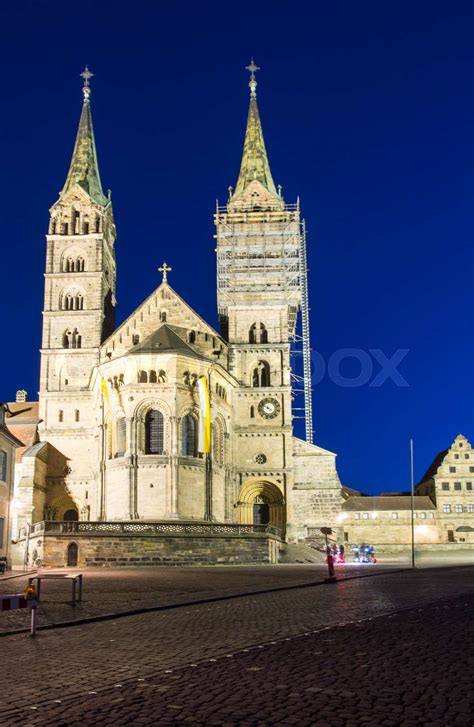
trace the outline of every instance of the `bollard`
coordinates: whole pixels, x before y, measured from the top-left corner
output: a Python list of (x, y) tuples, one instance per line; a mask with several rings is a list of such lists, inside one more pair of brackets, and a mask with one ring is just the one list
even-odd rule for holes
[(30, 630), (30, 636), (33, 637), (36, 635), (36, 621), (37, 603), (38, 605), (36, 587), (30, 583), (26, 587), (24, 593), (24, 599), (26, 600), (28, 609), (32, 610), (31, 611)]

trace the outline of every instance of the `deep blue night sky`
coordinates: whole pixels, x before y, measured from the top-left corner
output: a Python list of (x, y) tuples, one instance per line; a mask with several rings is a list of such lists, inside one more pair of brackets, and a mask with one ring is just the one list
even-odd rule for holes
[[(216, 198), (225, 203), (228, 186), (237, 179), (248, 104), (248, 75), (244, 69), (252, 54), (260, 67), (258, 99), (273, 176), (290, 203), (299, 195), (308, 227), (312, 345), (327, 361), (338, 349), (381, 349), (389, 359), (398, 348), (410, 350), (398, 369), (409, 385), (400, 389), (391, 380), (380, 386), (341, 387), (326, 377), (314, 389), (316, 443), (337, 453), (342, 482), (368, 492), (406, 488), (409, 480), (409, 437), (415, 439), (415, 474), (419, 478), (437, 452), (449, 446), (459, 431), (473, 439), (473, 271), (472, 2), (341, 2), (178, 3), (137, 1), (125, 4), (85, 0), (79, 6), (32, 0), (2, 5), (0, 10), (2, 83), (0, 212), (2, 357), (0, 399), (11, 400), (19, 387), (37, 398), (45, 242), (49, 210), (65, 180), (81, 108), (81, 71), (87, 62), (94, 73), (92, 107), (103, 187), (112, 189), (117, 229), (119, 322), (125, 318), (161, 281), (157, 268), (165, 258), (174, 268), (169, 282), (208, 321), (217, 326), (212, 215)], [(341, 375), (355, 377), (361, 366), (348, 360), (341, 364)], [(374, 377), (381, 367), (374, 361)]]

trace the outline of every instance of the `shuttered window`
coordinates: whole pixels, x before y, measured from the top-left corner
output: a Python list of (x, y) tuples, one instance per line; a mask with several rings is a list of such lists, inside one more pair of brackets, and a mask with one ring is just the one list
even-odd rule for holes
[(182, 446), (181, 450), (183, 456), (196, 456), (196, 423), (194, 417), (189, 414), (182, 417), (181, 428), (181, 432)]
[(5, 482), (7, 481), (7, 452), (3, 450), (0, 450), (0, 479)]
[(151, 410), (146, 414), (145, 425), (145, 454), (163, 454), (164, 442), (164, 419), (162, 413), (157, 410)]
[(125, 454), (126, 446), (126, 421), (125, 417), (122, 417), (117, 420), (116, 439), (116, 457), (121, 457)]

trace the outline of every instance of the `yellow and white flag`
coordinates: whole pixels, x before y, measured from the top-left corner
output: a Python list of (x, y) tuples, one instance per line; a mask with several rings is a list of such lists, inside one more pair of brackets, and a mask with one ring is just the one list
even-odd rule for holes
[(111, 406), (109, 393), (106, 380), (103, 376), (100, 371), (98, 371), (100, 379), (101, 386), (104, 400), (107, 405), (109, 411), (111, 407)]
[(198, 451), (207, 455), (210, 451), (211, 439), (211, 417), (209, 392), (206, 378), (203, 376), (198, 379), (197, 382), (199, 401), (199, 420), (198, 443)]

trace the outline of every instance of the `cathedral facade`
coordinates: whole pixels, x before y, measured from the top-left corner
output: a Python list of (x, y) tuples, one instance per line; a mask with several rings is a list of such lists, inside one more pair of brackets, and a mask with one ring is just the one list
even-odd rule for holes
[[(177, 523), (239, 526), (239, 533), (266, 532), (285, 541), (304, 538), (308, 527), (337, 526), (343, 500), (333, 453), (294, 436), (292, 405), (294, 382), (290, 353), (304, 292), (305, 253), (299, 204), (287, 204), (274, 183), (266, 151), (257, 102), (255, 73), (251, 64), (250, 103), (240, 173), (226, 205), (215, 210), (218, 285), (217, 298), (220, 331), (213, 329), (169, 284), (170, 267), (163, 263), (161, 284), (118, 327), (115, 322), (117, 275), (115, 256), (115, 226), (111, 197), (102, 190), (92, 123), (90, 73), (84, 72), (83, 105), (70, 168), (61, 194), (51, 209), (47, 240), (39, 405), (39, 441), (24, 454), (19, 489), (18, 528), (44, 522), (57, 534), (61, 523), (81, 533), (105, 532), (106, 523)], [(196, 383), (204, 378), (209, 392), (211, 444), (209, 453), (200, 451), (198, 433), (200, 413)], [(66, 564), (66, 545), (56, 548), (52, 564)]]

